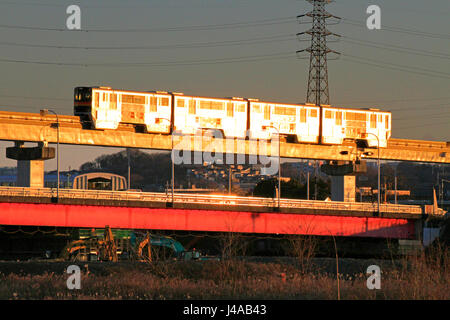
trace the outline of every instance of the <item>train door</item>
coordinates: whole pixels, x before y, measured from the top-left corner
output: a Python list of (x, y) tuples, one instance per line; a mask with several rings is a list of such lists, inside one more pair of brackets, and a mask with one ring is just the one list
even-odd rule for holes
[(308, 109), (307, 115), (308, 137), (308, 142), (312, 142), (317, 143), (319, 142), (319, 134), (320, 122), (319, 113), (320, 109), (317, 107), (311, 107), (309, 108)]
[(334, 117), (334, 111), (327, 109), (323, 108), (322, 113), (323, 111), (322, 122), (323, 120), (322, 129), (322, 138), (324, 143), (334, 143), (333, 138)]
[(299, 115), (297, 126), (297, 132), (296, 130), (297, 137), (297, 141), (300, 142), (306, 142), (310, 139), (308, 139), (309, 135), (308, 130), (308, 113), (306, 108), (302, 107), (298, 109)]
[(263, 130), (262, 127), (267, 124), (264, 118), (264, 104), (258, 103), (250, 102), (249, 106), (250, 110), (247, 112), (250, 112), (250, 137), (253, 139), (269, 139), (270, 134), (270, 130)]
[(118, 126), (121, 120), (120, 117), (120, 113), (118, 110), (117, 97), (118, 97), (117, 93), (105, 91), (99, 91), (95, 92), (94, 99), (94, 103), (97, 107), (96, 114), (95, 127), (99, 129), (117, 129)]
[(99, 96), (98, 107), (97, 111), (96, 120), (96, 128), (104, 129), (108, 128), (108, 119), (107, 115), (109, 107), (109, 93), (104, 91), (100, 91), (98, 92)]

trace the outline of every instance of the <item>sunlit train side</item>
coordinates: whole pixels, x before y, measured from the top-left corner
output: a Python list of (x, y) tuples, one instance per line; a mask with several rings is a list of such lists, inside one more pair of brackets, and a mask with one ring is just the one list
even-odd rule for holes
[(115, 90), (108, 87), (76, 87), (75, 91), (74, 108), (75, 115), (79, 116), (84, 123), (95, 129), (117, 129), (120, 123), (133, 124), (142, 132), (168, 134), (175, 130), (183, 134), (190, 135), (209, 129), (220, 131), (225, 138), (246, 138), (248, 132), (250, 139), (271, 139), (279, 134), (290, 142), (305, 143), (341, 144), (346, 140), (364, 139), (370, 147), (387, 147), (387, 142), (391, 136), (391, 113), (374, 109), (354, 109), (325, 106), (287, 104), (261, 101), (254, 99), (230, 98), (216, 98), (189, 96), (178, 93), (156, 92), (142, 92)]
[(172, 108), (172, 95), (165, 92), (140, 92), (117, 90), (113, 90), (108, 87), (88, 88), (90, 87), (75, 87), (74, 114), (80, 117), (82, 121), (89, 122), (96, 129), (117, 129), (120, 123), (126, 123), (135, 125), (140, 128), (145, 132), (152, 133), (170, 133)]
[(210, 129), (220, 131), (224, 137), (233, 138), (245, 138), (247, 127), (247, 102), (240, 98), (223, 99), (191, 96), (187, 96), (180, 94), (173, 94), (174, 102), (174, 130), (186, 134), (195, 134), (200, 130)]
[(310, 143), (319, 143), (319, 114), (320, 108), (312, 105), (296, 105), (254, 101), (249, 100), (250, 110), (250, 128), (251, 138), (260, 139), (271, 139), (273, 135), (281, 134), (279, 135), (288, 139), (288, 141)]
[(391, 136), (391, 112), (381, 111), (377, 109), (356, 109), (329, 107), (322, 107), (322, 143), (327, 144), (342, 144), (344, 140), (351, 140), (362, 139), (366, 140), (369, 147), (377, 147), (379, 142), (380, 147), (387, 147), (387, 142)]

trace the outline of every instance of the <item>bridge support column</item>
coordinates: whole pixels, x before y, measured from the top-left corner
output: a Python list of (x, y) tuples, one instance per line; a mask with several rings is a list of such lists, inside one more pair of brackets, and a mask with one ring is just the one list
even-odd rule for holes
[(331, 176), (331, 200), (334, 201), (355, 202), (356, 194), (356, 176), (347, 175), (345, 176)]
[(44, 160), (17, 160), (18, 165), (16, 185), (18, 187), (44, 187)]
[(346, 161), (330, 161), (330, 162), (321, 166), (321, 171), (331, 176), (331, 200), (334, 201), (355, 202), (356, 198), (356, 178), (355, 174), (358, 173), (366, 172), (367, 167), (365, 161), (348, 162)]
[(21, 187), (44, 187), (44, 160), (55, 158), (55, 149), (48, 147), (46, 143), (39, 143), (38, 147), (28, 148), (24, 147), (24, 142), (15, 142), (15, 146), (6, 149), (6, 154), (7, 158), (13, 159), (17, 160), (17, 175), (16, 186)]

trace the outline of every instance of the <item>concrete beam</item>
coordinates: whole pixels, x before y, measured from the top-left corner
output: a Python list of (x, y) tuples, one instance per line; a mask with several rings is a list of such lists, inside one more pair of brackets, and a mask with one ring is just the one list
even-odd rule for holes
[(6, 157), (10, 159), (18, 160), (22, 161), (29, 160), (44, 160), (53, 159), (55, 156), (55, 148), (51, 147), (44, 146), (32, 147), (15, 146), (6, 148)]
[[(132, 127), (123, 126), (117, 130), (91, 130), (83, 129), (78, 117), (60, 115), (59, 119), (60, 125), (60, 143), (65, 144), (131, 148), (166, 150), (171, 150), (172, 139), (170, 135), (135, 133)], [(11, 141), (44, 142), (57, 143), (57, 131), (54, 127), (55, 117), (48, 116), (42, 117), (38, 114), (10, 112), (0, 112), (0, 140)], [(450, 144), (445, 142), (393, 139), (389, 139), (388, 148), (380, 148), (380, 160), (389, 160), (444, 163), (450, 163)], [(280, 148), (280, 154), (282, 158), (314, 159), (319, 160), (339, 160), (354, 161), (356, 157), (356, 148), (355, 144), (345, 145), (316, 145), (287, 143), (282, 142)], [(233, 153), (255, 154), (258, 150), (252, 150), (248, 141), (234, 140), (232, 149)], [(226, 152), (226, 140), (216, 139), (217, 152)], [(210, 146), (205, 138), (200, 150), (192, 143), (189, 150), (207, 151)], [(365, 149), (361, 152), (371, 151), (371, 155), (364, 158), (376, 160), (378, 155), (377, 149)], [(175, 143), (179, 137), (174, 136)], [(340, 153), (346, 150), (346, 154)]]

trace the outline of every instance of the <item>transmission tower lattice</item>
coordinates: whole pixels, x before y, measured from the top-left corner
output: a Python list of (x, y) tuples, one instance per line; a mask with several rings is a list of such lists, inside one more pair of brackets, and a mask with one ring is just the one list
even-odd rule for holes
[(340, 18), (329, 13), (325, 10), (325, 6), (331, 2), (330, 0), (306, 0), (313, 5), (313, 10), (305, 14), (296, 16), (300, 24), (312, 23), (312, 28), (304, 32), (298, 33), (297, 36), (300, 41), (310, 41), (311, 45), (305, 49), (297, 51), (297, 55), (300, 55), (300, 58), (309, 58), (310, 62), (307, 95), (306, 103), (313, 103), (318, 106), (330, 104), (327, 63), (328, 58), (327, 55), (334, 54), (338, 57), (339, 53), (327, 47), (327, 37), (336, 37), (333, 39), (329, 39), (328, 42), (335, 41), (341, 36), (329, 31), (325, 26), (339, 23)]

